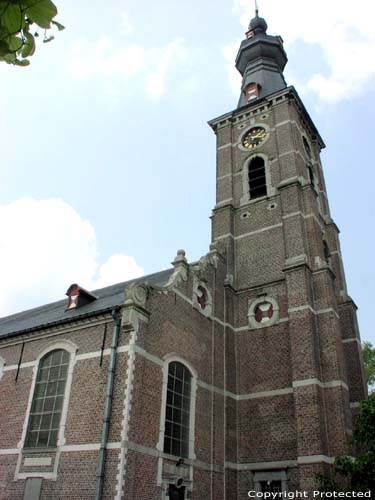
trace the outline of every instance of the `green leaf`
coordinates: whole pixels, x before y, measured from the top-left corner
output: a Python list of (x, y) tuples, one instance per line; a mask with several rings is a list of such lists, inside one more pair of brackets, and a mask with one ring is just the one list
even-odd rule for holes
[(20, 66), (27, 66), (31, 63), (30, 62), (28, 59), (24, 59), (20, 60), (16, 59), (14, 62), (15, 65)]
[(9, 54), (9, 48), (8, 44), (4, 41), (0, 41), (0, 57), (2, 57), (8, 54)]
[(20, 6), (16, 5), (8, 4), (8, 5), (4, 12), (2, 16), (2, 23), (5, 28), (11, 33), (17, 33), (21, 29), (22, 25), (22, 21), (23, 17), (21, 11)]
[(25, 58), (33, 55), (35, 51), (35, 40), (32, 34), (28, 32), (24, 33), (26, 41), (22, 49), (21, 54), (23, 58)]
[(57, 9), (51, 0), (39, 0), (36, 4), (26, 9), (25, 13), (28, 17), (42, 28), (49, 29), (52, 20), (57, 14)]
[(65, 26), (64, 26), (58, 22), (56, 21), (51, 21), (53, 25), (54, 25), (59, 29), (57, 30), (61, 31), (65, 29)]
[(54, 40), (55, 37), (52, 35), (48, 37), (46, 37), (43, 39), (43, 43), (47, 43), (53, 40)]
[(16, 59), (16, 55), (14, 53), (10, 53), (6, 55), (5, 54), (4, 59), (5, 61), (10, 64), (13, 64)]
[(19, 50), (23, 47), (23, 43), (24, 43), (21, 37), (18, 37), (14, 35), (8, 38), (8, 43), (10, 51), (11, 51), (15, 52)]
[(4, 40), (6, 38), (10, 35), (9, 31), (4, 27), (0, 25), (0, 40)]

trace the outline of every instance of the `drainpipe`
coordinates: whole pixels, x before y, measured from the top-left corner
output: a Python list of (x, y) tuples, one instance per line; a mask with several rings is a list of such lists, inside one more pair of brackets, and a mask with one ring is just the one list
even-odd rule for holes
[(117, 307), (112, 310), (112, 316), (114, 320), (114, 326), (111, 346), (110, 359), (108, 369), (106, 396), (103, 419), (101, 443), (99, 453), (98, 471), (97, 476), (95, 496), (95, 500), (101, 500), (102, 496), (102, 491), (104, 479), (105, 462), (106, 448), (108, 437), (110, 419), (113, 395), (114, 378), (116, 361), (116, 355), (121, 322), (120, 307)]

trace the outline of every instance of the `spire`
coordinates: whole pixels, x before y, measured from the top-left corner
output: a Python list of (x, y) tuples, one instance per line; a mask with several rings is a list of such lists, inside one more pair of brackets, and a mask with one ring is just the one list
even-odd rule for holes
[(266, 33), (268, 27), (266, 22), (264, 18), (259, 17), (259, 10), (257, 0), (255, 0), (255, 17), (251, 20), (248, 29), (250, 30), (245, 35), (249, 38), (254, 35), (258, 33)]
[(240, 107), (267, 96), (286, 87), (286, 83), (283, 75), (283, 71), (287, 61), (287, 57), (283, 47), (283, 42), (280, 36), (271, 36), (267, 34), (268, 27), (265, 19), (259, 16), (259, 10), (257, 0), (255, 0), (255, 16), (250, 22), (246, 38), (241, 44), (236, 60), (236, 67), (243, 77), (240, 100), (237, 107)]

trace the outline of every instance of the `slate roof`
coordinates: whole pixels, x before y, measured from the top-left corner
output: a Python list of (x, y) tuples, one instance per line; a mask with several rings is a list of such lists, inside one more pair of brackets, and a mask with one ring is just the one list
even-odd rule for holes
[(110, 310), (114, 307), (124, 303), (124, 291), (131, 283), (146, 281), (151, 284), (157, 286), (164, 286), (173, 272), (173, 269), (169, 269), (125, 282), (120, 283), (96, 290), (92, 292), (98, 299), (76, 309), (66, 310), (67, 304), (67, 298), (62, 300), (18, 313), (6, 317), (0, 318), (0, 339), (1, 339), (25, 332), (36, 330), (45, 327), (72, 321), (78, 318), (82, 318)]

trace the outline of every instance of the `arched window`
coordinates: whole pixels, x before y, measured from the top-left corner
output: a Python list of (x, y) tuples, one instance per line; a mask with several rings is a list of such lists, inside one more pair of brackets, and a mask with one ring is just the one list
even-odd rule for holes
[(248, 171), (249, 189), (250, 199), (253, 199), (267, 195), (265, 164), (263, 158), (257, 156), (251, 160)]
[(56, 446), (62, 410), (69, 363), (69, 353), (62, 349), (57, 349), (49, 352), (40, 360), (30, 412), (26, 438), (25, 447), (30, 448), (39, 448), (52, 447)]
[(181, 457), (189, 457), (189, 451), (190, 416), (191, 400), (191, 382), (192, 376), (188, 368), (181, 363), (175, 361), (168, 364), (168, 372), (167, 394), (166, 401), (165, 423), (164, 444), (164, 452), (170, 454)]

